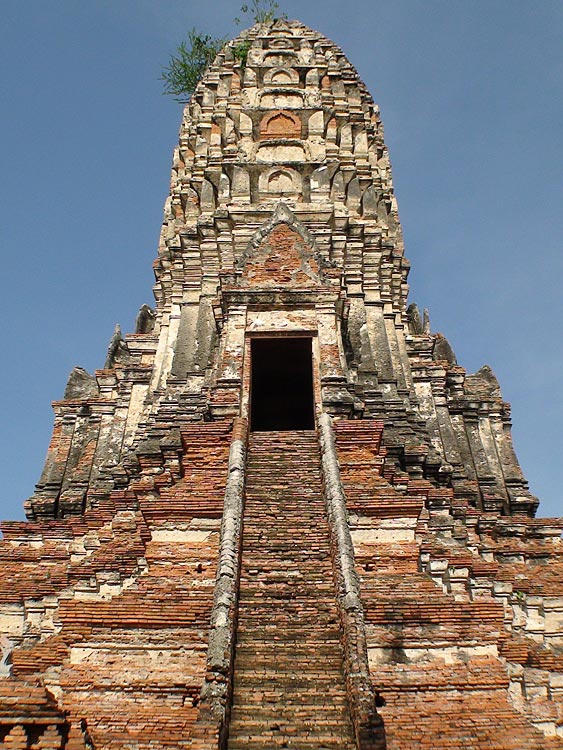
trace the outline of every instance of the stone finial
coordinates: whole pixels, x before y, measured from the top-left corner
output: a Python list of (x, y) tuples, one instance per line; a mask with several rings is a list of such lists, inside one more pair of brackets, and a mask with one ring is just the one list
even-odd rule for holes
[(499, 383), (493, 371), (489, 365), (483, 365), (475, 374), (466, 376), (466, 391), (470, 393), (478, 393), (484, 397), (489, 398), (501, 398), (501, 392)]
[(152, 332), (155, 324), (156, 314), (154, 310), (146, 304), (143, 304), (140, 309), (136, 317), (135, 330), (136, 334), (146, 334)]
[(446, 360), (450, 366), (454, 366), (458, 363), (454, 352), (447, 338), (440, 333), (437, 333), (435, 340), (433, 354), (433, 359), (436, 361)]
[(64, 393), (64, 399), (69, 400), (97, 398), (99, 394), (99, 390), (95, 376), (89, 374), (84, 368), (76, 366), (70, 373)]
[(420, 335), (424, 332), (422, 319), (420, 313), (419, 306), (415, 303), (411, 303), (407, 309), (407, 315), (410, 326), (411, 331), (413, 335)]
[(126, 343), (123, 338), (121, 328), (119, 324), (117, 324), (109, 344), (106, 360), (104, 365), (104, 369), (112, 369), (117, 364), (126, 364), (129, 360), (129, 351)]

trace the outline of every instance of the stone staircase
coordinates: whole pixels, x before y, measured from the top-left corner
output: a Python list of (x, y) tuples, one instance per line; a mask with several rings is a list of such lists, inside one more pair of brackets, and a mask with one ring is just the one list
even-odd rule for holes
[(355, 746), (346, 695), (325, 506), (323, 499), (318, 441), (315, 431), (252, 432), (248, 454), (241, 577), (235, 667), (233, 705), (229, 730), (228, 750), (271, 750), (275, 748), (352, 750)]

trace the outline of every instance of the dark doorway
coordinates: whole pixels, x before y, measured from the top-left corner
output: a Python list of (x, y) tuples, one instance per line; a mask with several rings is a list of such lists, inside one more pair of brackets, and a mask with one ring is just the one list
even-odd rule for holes
[(312, 339), (304, 337), (298, 338), (281, 337), (268, 339), (252, 338), (251, 344), (252, 379), (251, 384), (251, 431), (265, 431), (310, 430), (314, 429), (314, 411), (312, 357)]

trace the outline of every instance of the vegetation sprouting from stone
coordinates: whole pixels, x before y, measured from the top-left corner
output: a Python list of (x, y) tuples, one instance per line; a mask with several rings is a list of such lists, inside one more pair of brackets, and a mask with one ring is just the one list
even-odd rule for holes
[[(180, 44), (171, 56), (168, 64), (163, 69), (160, 77), (164, 84), (164, 93), (173, 96), (177, 101), (184, 102), (190, 98), (207, 67), (227, 42), (228, 38), (216, 38), (201, 32), (194, 28), (188, 33), (188, 39)], [(245, 3), (241, 7), (241, 13), (253, 19), (254, 23), (269, 23), (275, 21), (278, 16), (279, 4), (274, 0), (252, 0), (249, 4)], [(246, 65), (250, 44), (249, 40), (242, 40), (232, 48), (235, 59), (239, 61), (243, 70)], [(241, 17), (233, 19), (237, 25), (241, 25)]]
[[(254, 0), (249, 4), (246, 3), (241, 6), (241, 13), (250, 16), (254, 21), (254, 23), (268, 23), (276, 20), (278, 16), (279, 4), (274, 0)], [(237, 17), (234, 22), (238, 25), (241, 25), (241, 17)], [(285, 17), (284, 13), (281, 17)]]
[(239, 61), (241, 64), (242, 69), (244, 69), (246, 65), (248, 54), (250, 47), (250, 41), (245, 39), (238, 44), (233, 47), (233, 52), (235, 59)]
[(173, 96), (179, 100), (185, 99), (190, 97), (207, 67), (226, 43), (227, 39), (215, 38), (200, 32), (193, 28), (188, 34), (188, 40), (181, 43), (174, 54), (170, 58), (168, 65), (162, 71), (161, 78), (164, 82), (164, 93)]

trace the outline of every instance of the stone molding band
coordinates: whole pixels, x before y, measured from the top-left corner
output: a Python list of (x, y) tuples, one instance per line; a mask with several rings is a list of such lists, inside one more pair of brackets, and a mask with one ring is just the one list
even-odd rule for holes
[(331, 551), (337, 589), (337, 604), (340, 620), (347, 694), (358, 750), (384, 750), (386, 746), (383, 722), (376, 709), (374, 692), (370, 677), (364, 616), (360, 595), (360, 583), (356, 572), (353, 543), (349, 528), (345, 496), (338, 463), (332, 419), (325, 411), (318, 419), (326, 506), (331, 538)]
[(215, 585), (214, 600), (211, 614), (206, 676), (201, 692), (199, 711), (191, 746), (200, 750), (221, 749), (226, 747), (232, 694), (240, 572), (246, 457), (248, 437), (248, 422), (242, 418), (234, 418), (233, 433), (229, 455), (228, 472), (221, 529), (219, 556)]

